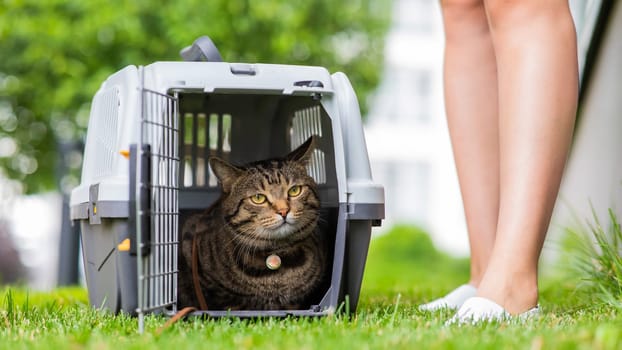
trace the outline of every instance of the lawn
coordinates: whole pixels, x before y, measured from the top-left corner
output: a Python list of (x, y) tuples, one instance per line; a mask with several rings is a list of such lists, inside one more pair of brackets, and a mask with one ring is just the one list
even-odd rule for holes
[(167, 320), (163, 317), (147, 316), (145, 334), (137, 334), (137, 319), (125, 316), (113, 316), (88, 307), (86, 291), (80, 288), (59, 289), (49, 293), (34, 293), (19, 287), (0, 289), (0, 349), (66, 348), (121, 349), (165, 348), (298, 349), (371, 349), (379, 348), (400, 349), (497, 349), (501, 348), (554, 349), (622, 349), (622, 316), (619, 310), (595, 302), (591, 289), (582, 287), (581, 278), (562, 270), (542, 278), (541, 297), (542, 316), (523, 324), (509, 322), (470, 326), (444, 326), (444, 322), (451, 316), (451, 312), (421, 313), (416, 306), (420, 303), (449, 290), (466, 279), (468, 272), (467, 260), (454, 259), (437, 252), (424, 234), (413, 229), (402, 227), (372, 241), (358, 312), (352, 319), (341, 315), (315, 319), (306, 318), (249, 320), (230, 319), (212, 320), (197, 319), (177, 323), (160, 334), (156, 331)]

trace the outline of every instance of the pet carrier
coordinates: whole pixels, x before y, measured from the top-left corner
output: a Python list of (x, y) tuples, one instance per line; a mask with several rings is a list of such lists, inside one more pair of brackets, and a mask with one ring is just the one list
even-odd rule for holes
[(372, 181), (357, 99), (347, 77), (342, 73), (330, 74), (322, 67), (221, 62), (219, 53), (208, 38), (203, 37), (181, 53), (186, 62), (157, 62), (143, 67), (129, 66), (110, 76), (102, 85), (93, 100), (87, 134), (81, 182), (71, 193), (71, 219), (80, 226), (86, 278), (90, 303), (94, 306), (138, 315), (141, 330), (143, 315), (150, 312), (175, 313), (177, 295), (178, 231), (185, 217), (210, 205), (220, 194), (217, 182), (208, 165), (207, 158), (213, 154), (237, 164), (284, 155), (312, 136), (316, 138), (316, 147), (307, 171), (318, 184), (321, 207), (322, 232), (334, 242), (331, 280), (322, 299), (308, 310), (230, 311), (202, 310), (194, 314), (213, 316), (231, 315), (244, 317), (300, 315), (324, 315), (334, 312), (345, 301), (350, 310), (356, 310), (372, 226), (379, 225), (384, 216), (384, 189)]

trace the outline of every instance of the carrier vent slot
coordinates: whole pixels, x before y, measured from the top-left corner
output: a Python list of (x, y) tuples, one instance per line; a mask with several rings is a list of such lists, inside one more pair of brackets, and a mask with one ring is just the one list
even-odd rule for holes
[(98, 160), (93, 164), (94, 168), (92, 173), (96, 178), (107, 176), (112, 174), (114, 157), (116, 153), (117, 145), (118, 121), (120, 105), (119, 91), (117, 87), (103, 91), (94, 102), (94, 112), (92, 129), (99, 131), (93, 134), (95, 137), (95, 142), (94, 147), (90, 149), (88, 154), (93, 154), (92, 159)]
[[(294, 112), (291, 129), (290, 128), (291, 150), (292, 150), (304, 143), (309, 137), (314, 136), (322, 137), (321, 112), (321, 108), (319, 105), (303, 109)], [(326, 184), (326, 177), (325, 154), (316, 144), (317, 147), (314, 151), (307, 170), (310, 176), (319, 184)]]
[(227, 160), (231, 151), (231, 124), (232, 116), (226, 113), (220, 114), (213, 113), (209, 114), (201, 113), (185, 113), (182, 117), (181, 155), (183, 162), (181, 169), (183, 182), (182, 184), (184, 188), (201, 187), (217, 187), (217, 180), (208, 165), (208, 158), (211, 156), (217, 156)]

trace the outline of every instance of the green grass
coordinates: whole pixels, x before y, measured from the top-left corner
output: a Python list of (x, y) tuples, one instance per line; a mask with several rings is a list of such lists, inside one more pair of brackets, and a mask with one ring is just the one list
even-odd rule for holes
[(610, 209), (608, 213), (607, 221), (604, 225), (594, 212), (593, 222), (577, 230), (569, 229), (569, 244), (572, 250), (578, 253), (571, 266), (581, 275), (585, 277), (592, 294), (600, 301), (615, 308), (622, 310), (622, 229), (614, 211)]
[(157, 330), (167, 319), (150, 315), (146, 320), (146, 333), (137, 334), (137, 322), (135, 318), (107, 314), (88, 307), (86, 292), (81, 288), (59, 289), (49, 293), (37, 293), (18, 288), (0, 290), (0, 349), (66, 348), (113, 349), (173, 348), (182, 349), (202, 348), (259, 349), (446, 349), (613, 349), (622, 347), (622, 317), (620, 310), (605, 303), (594, 304), (591, 294), (577, 288), (581, 279), (547, 277), (542, 281), (541, 298), (543, 316), (523, 324), (509, 322), (459, 327), (446, 327), (442, 324), (452, 315), (448, 312), (422, 313), (415, 308), (419, 303), (445, 292), (467, 279), (468, 261), (453, 259), (436, 251), (424, 234), (416, 230), (403, 227), (372, 241), (358, 313), (352, 319), (341, 315), (322, 318), (243, 320), (236, 319), (206, 320), (197, 319), (177, 323), (158, 336)]

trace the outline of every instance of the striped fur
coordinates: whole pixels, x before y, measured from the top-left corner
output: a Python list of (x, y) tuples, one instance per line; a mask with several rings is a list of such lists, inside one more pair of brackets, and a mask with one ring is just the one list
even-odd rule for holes
[[(222, 185), (223, 195), (208, 211), (189, 217), (184, 224), (182, 231), (180, 270), (178, 287), (179, 306), (198, 306), (192, 282), (191, 261), (193, 236), (198, 240), (200, 284), (209, 308), (213, 310), (247, 310), (304, 309), (315, 303), (319, 303), (328, 274), (329, 259), (317, 228), (320, 204), (313, 179), (307, 175), (306, 169), (314, 144), (311, 139), (284, 158), (257, 162), (239, 168), (216, 158), (210, 159), (210, 165)], [(266, 265), (266, 259), (271, 253), (281, 257), (282, 265), (278, 270), (269, 270)], [(265, 202), (258, 204), (251, 198), (256, 195), (265, 196)], [(294, 186), (300, 186), (300, 191), (292, 190)]]

